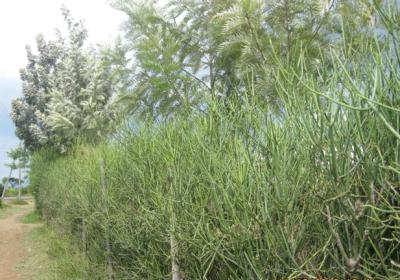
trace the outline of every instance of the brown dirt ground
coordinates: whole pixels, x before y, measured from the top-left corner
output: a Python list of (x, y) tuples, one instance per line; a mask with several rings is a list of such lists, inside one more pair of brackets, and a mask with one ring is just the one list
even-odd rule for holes
[(28, 224), (24, 224), (20, 222), (21, 217), (22, 217), (33, 211), (33, 203), (31, 202), (27, 205), (20, 206), (16, 205), (11, 207), (19, 208), (17, 212), (7, 216), (6, 218), (0, 219), (0, 280), (14, 280), (18, 279), (17, 276), (16, 266), (22, 262), (27, 255), (27, 250), (23, 244), (23, 237), (26, 232), (36, 225)]

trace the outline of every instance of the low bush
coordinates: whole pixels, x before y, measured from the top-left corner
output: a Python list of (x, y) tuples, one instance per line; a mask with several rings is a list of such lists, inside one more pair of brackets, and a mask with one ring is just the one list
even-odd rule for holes
[(41, 218), (39, 214), (35, 211), (34, 211), (25, 216), (21, 218), (21, 222), (27, 224), (32, 224), (41, 222)]
[(27, 205), (28, 203), (28, 202), (22, 199), (17, 199), (19, 198), (12, 200), (12, 204), (17, 205)]
[[(15, 197), (19, 195), (19, 189), (13, 188), (8, 188), (5, 193), (5, 196), (11, 197)], [(20, 193), (22, 194), (20, 195), (27, 195), (28, 193), (28, 189), (26, 188), (22, 188)]]

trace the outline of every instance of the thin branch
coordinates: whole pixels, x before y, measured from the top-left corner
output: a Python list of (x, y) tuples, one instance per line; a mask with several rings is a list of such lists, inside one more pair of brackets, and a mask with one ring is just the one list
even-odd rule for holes
[(210, 91), (211, 91), (211, 87), (206, 83), (195, 75), (186, 70), (187, 69), (182, 68), (182, 71), (199, 82), (203, 85)]
[(331, 213), (329, 207), (330, 206), (326, 206), (326, 212), (327, 210), (326, 216), (328, 221), (329, 227), (333, 236), (334, 236), (338, 247), (340, 251), (346, 262), (347, 263), (349, 263), (349, 259), (350, 260), (346, 252), (342, 243), (339, 235), (335, 230), (333, 225)]
[(250, 21), (249, 15), (248, 14), (246, 10), (245, 15), (245, 16), (247, 23), (247, 24), (253, 37), (255, 41), (256, 46), (264, 62), (265, 60), (266, 62), (266, 57), (265, 57), (260, 45), (258, 41), (257, 36)]

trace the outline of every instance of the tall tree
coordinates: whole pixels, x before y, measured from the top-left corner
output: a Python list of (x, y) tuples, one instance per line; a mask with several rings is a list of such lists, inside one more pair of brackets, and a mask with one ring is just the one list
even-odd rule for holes
[(198, 108), (203, 106), (206, 98), (237, 96), (239, 100), (249, 92), (248, 84), (254, 85), (258, 103), (280, 104), (275, 88), (275, 72), (277, 59), (289, 64), (296, 64), (300, 52), (304, 56), (311, 73), (318, 74), (316, 69), (321, 60), (330, 59), (327, 54), (332, 47), (345, 45), (354, 54), (357, 50), (356, 41), (371, 32), (374, 21), (374, 5), (380, 5), (380, 1), (364, 0), (359, 1), (345, 0), (244, 0), (218, 1), (186, 0), (150, 1), (116, 0), (113, 5), (129, 15), (125, 25), (127, 48), (134, 59), (132, 74), (132, 82), (124, 97), (130, 105), (129, 109), (145, 111), (156, 117), (179, 111), (183, 108)]
[(52, 133), (46, 129), (44, 119), (47, 114), (46, 105), (49, 100), (51, 91), (53, 87), (53, 78), (56, 74), (56, 69), (62, 54), (62, 46), (60, 41), (52, 41), (46, 42), (43, 36), (39, 35), (36, 40), (38, 54), (33, 54), (29, 46), (27, 46), (27, 53), (28, 63), (26, 67), (21, 70), (20, 74), (22, 82), (22, 97), (15, 99), (12, 103), (12, 118), (16, 127), (16, 135), (23, 141), (25, 146), (32, 150), (40, 147), (48, 143)]
[(122, 96), (127, 102), (129, 110), (148, 113), (155, 118), (160, 116), (167, 117), (173, 112), (184, 111), (195, 109), (199, 109), (204, 102), (204, 98), (212, 98), (216, 96), (219, 77), (225, 75), (218, 67), (216, 59), (216, 47), (213, 41), (212, 30), (210, 23), (213, 16), (220, 11), (230, 6), (230, 1), (211, 1), (186, 0), (182, 1), (170, 1), (161, 6), (150, 2), (137, 3), (133, 1), (115, 1), (114, 6), (127, 14), (129, 19), (125, 24), (125, 43), (134, 60), (131, 78), (133, 82), (127, 92)]
[(18, 199), (21, 200), (22, 182), (22, 171), (26, 169), (28, 167), (29, 159), (29, 153), (25, 147), (23, 147), (20, 143), (20, 145), (14, 152), (16, 153), (17, 159), (16, 166), (18, 169)]
[(57, 40), (46, 43), (42, 36), (38, 36), (38, 55), (33, 55), (28, 47), (28, 54), (29, 64), (20, 72), (23, 83), (23, 97), (16, 99), (13, 103), (12, 117), (17, 128), (17, 136), (24, 141), (24, 145), (31, 151), (47, 145), (53, 146), (63, 152), (78, 139), (92, 143), (96, 142), (110, 130), (112, 124), (116, 119), (116, 109), (112, 98), (115, 91), (113, 76), (114, 67), (103, 53), (97, 50), (85, 48), (84, 44), (87, 37), (87, 32), (82, 23), (73, 19), (70, 13), (65, 7), (61, 9), (68, 28), (68, 38), (63, 38), (60, 33)]
[(3, 200), (8, 187), (9, 187), (10, 181), (12, 174), (12, 172), (18, 168), (17, 162), (20, 155), (20, 153), (19, 149), (13, 149), (6, 153), (11, 160), (11, 162), (5, 165), (10, 168), (9, 176), (8, 176), (7, 180), (4, 185), (4, 187), (1, 196), (1, 200)]

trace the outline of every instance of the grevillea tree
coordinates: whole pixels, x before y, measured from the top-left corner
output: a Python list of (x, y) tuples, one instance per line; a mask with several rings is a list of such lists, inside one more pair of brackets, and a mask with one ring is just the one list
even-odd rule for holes
[(58, 40), (45, 42), (43, 36), (38, 36), (37, 41), (38, 54), (33, 54), (29, 47), (27, 48), (28, 60), (27, 66), (21, 70), (21, 77), (23, 84), (22, 96), (13, 101), (12, 118), (16, 126), (16, 133), (28, 149), (33, 150), (46, 146), (51, 146), (62, 152), (66, 151), (71, 145), (79, 139), (83, 141), (93, 143), (110, 131), (111, 125), (116, 119), (116, 106), (112, 99), (115, 92), (113, 75), (115, 67), (111, 64), (103, 51), (86, 48), (85, 43), (87, 32), (82, 23), (73, 19), (69, 11), (63, 7), (62, 12), (68, 28), (68, 35), (66, 39), (58, 32)]

